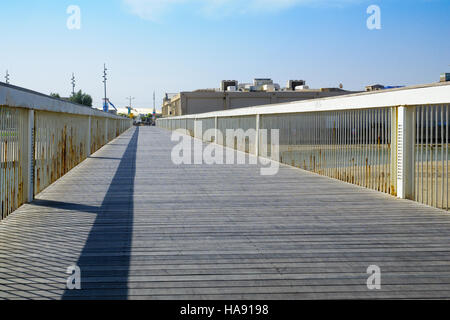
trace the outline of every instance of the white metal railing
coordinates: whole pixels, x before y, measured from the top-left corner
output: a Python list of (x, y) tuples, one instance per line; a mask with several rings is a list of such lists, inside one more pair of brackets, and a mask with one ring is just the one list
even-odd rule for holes
[[(226, 129), (240, 129), (253, 131), (255, 136), (247, 136), (245, 140), (226, 143), (227, 139), (221, 139), (229, 147), (260, 156), (264, 155), (282, 163), (354, 184), (404, 198), (412, 199), (423, 203), (448, 210), (448, 110), (450, 102), (450, 83), (436, 84), (305, 101), (229, 110), (195, 115), (158, 119), (157, 126), (171, 130), (186, 129), (193, 137), (204, 139), (203, 134), (207, 129), (215, 128), (225, 135)], [(270, 152), (271, 147), (270, 132), (274, 129), (279, 129), (279, 157), (274, 159)], [(269, 139), (264, 143), (260, 133), (263, 129), (267, 130)], [(429, 138), (423, 136), (422, 131), (428, 132)], [(209, 140), (219, 142), (216, 136)]]
[(414, 119), (415, 123), (415, 165), (414, 172), (415, 190), (414, 199), (422, 203), (448, 210), (449, 208), (449, 170), (448, 166), (449, 156), (449, 111), (450, 105), (422, 106), (415, 107)]
[(1, 203), (0, 221), (23, 204), (32, 200), (34, 196), (43, 190), (104, 145), (131, 127), (132, 123), (130, 119), (121, 117), (47, 96), (21, 88), (0, 83), (0, 199)]

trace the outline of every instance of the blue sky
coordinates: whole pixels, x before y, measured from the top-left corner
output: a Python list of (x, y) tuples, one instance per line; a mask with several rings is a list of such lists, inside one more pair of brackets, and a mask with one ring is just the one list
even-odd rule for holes
[[(2, 82), (6, 68), (11, 75), (11, 83), (45, 93), (57, 92), (64, 96), (70, 95), (70, 74), (75, 71), (78, 87), (92, 95), (96, 106), (100, 108), (103, 89), (101, 76), (104, 61), (109, 69), (109, 97), (117, 106), (125, 106), (129, 95), (136, 97), (134, 104), (139, 108), (152, 107), (152, 91), (156, 91), (158, 108), (165, 92), (175, 92), (204, 88), (218, 87), (221, 79), (234, 79), (248, 83), (255, 77), (270, 77), (283, 86), (288, 79), (305, 79), (312, 88), (336, 86), (343, 83), (345, 89), (360, 90), (366, 85), (376, 83), (388, 85), (410, 85), (438, 81), (440, 72), (450, 71), (450, 26), (448, 22), (450, 0), (393, 0), (389, 1), (341, 0), (114, 0), (107, 1), (66, 0), (19, 0), (0, 3), (0, 27), (2, 31), (0, 46), (0, 73)], [(369, 30), (366, 25), (368, 5), (377, 4), (381, 9), (381, 30)], [(66, 12), (68, 5), (78, 5), (81, 10), (81, 30), (70, 30), (65, 26), (69, 16)]]

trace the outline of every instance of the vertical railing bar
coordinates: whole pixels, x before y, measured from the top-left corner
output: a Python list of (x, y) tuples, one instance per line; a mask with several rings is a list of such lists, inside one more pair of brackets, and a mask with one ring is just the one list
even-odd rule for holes
[(434, 192), (435, 194), (434, 185), (434, 176), (433, 172), (434, 164), (434, 156), (433, 152), (434, 140), (434, 129), (433, 131), (434, 125), (434, 110), (433, 106), (429, 106), (430, 110), (430, 139), (430, 167), (431, 165), (430, 176), (431, 181), (430, 184), (430, 190), (431, 192), (430, 197), (430, 201), (431, 201), (430, 205), (433, 206), (434, 200)]
[(324, 154), (322, 146), (323, 132), (323, 127), (321, 123), (321, 114), (320, 111), (317, 115), (318, 135), (319, 134), (317, 141), (317, 151), (320, 163), (319, 169), (319, 173), (322, 175), (324, 175), (324, 168), (323, 164), (324, 164), (323, 158)]
[(342, 167), (344, 153), (343, 148), (343, 111), (339, 111), (339, 132), (338, 130), (339, 136), (339, 148), (338, 167), (338, 178), (339, 180), (343, 180), (343, 165)]
[(358, 120), (357, 118), (358, 124), (358, 136), (357, 141), (358, 161), (358, 175), (359, 185), (363, 187), (363, 174), (362, 170), (363, 164), (362, 158), (363, 160), (363, 155), (361, 145), (362, 147), (363, 132), (362, 127), (363, 129), (363, 122), (362, 124), (363, 114), (363, 110), (358, 110)]
[(374, 185), (375, 187), (374, 176), (374, 165), (373, 167), (374, 161), (373, 162), (374, 154), (374, 145), (373, 147), (374, 141), (374, 134), (375, 136), (374, 127), (374, 111), (372, 108), (370, 111), (370, 136), (369, 145), (370, 149), (369, 162), (369, 168), (370, 184), (370, 188), (375, 190)]
[[(7, 168), (8, 166), (7, 173), (7, 190), (8, 194), (7, 199), (7, 206), (6, 215), (9, 215), (11, 206), (10, 204), (11, 198), (11, 183), (10, 185), (11, 178), (10, 169), (11, 171), (10, 152), (10, 143), (9, 134), (7, 134), (6, 137), (6, 141), (8, 142), (5, 149), (6, 149), (6, 154)], [(7, 130), (10, 130), (11, 126), (11, 120), (13, 116), (13, 110), (11, 110), (8, 120)]]
[(442, 169), (441, 180), (441, 207), (443, 210), (444, 206), (444, 173), (445, 175), (444, 168), (444, 132), (443, 128), (444, 124), (444, 104), (440, 106), (441, 113), (440, 117), (441, 121), (440, 121), (441, 141), (441, 163)]
[(362, 156), (362, 151), (360, 147), (361, 145), (361, 136), (362, 138), (361, 130), (362, 126), (361, 119), (362, 111), (358, 109), (357, 114), (357, 135), (356, 144), (358, 159), (357, 169), (358, 175), (358, 183), (361, 187), (362, 185), (362, 176), (361, 168), (362, 160), (361, 162)]
[(358, 186), (362, 186), (361, 165), (361, 151), (360, 147), (361, 131), (361, 110), (359, 110), (355, 111), (355, 113), (356, 118), (355, 119), (356, 123), (355, 140), (355, 147), (357, 159), (356, 163), (356, 167)]
[[(4, 142), (4, 148), (3, 152), (4, 162), (4, 190), (5, 194), (4, 209), (2, 217), (3, 218), (7, 215), (8, 211), (9, 187), (8, 189), (8, 137), (7, 133), (5, 133)], [(11, 116), (11, 111), (12, 110), (9, 109), (5, 110), (5, 122), (4, 120), (5, 127), (5, 131), (7, 132), (9, 125), (9, 119)]]
[(416, 202), (418, 202), (419, 188), (418, 166), (419, 164), (419, 134), (420, 130), (419, 123), (420, 120), (418, 115), (419, 115), (420, 106), (419, 106), (414, 109), (415, 116), (415, 122), (416, 130), (414, 140), (415, 145), (414, 148), (415, 152), (415, 156), (416, 162), (415, 160), (415, 165), (413, 166), (416, 173), (415, 176), (415, 187), (414, 198)]
[(388, 162), (387, 166), (388, 168), (387, 174), (388, 176), (388, 183), (387, 181), (388, 187), (388, 193), (393, 195), (394, 191), (395, 190), (392, 190), (393, 185), (391, 185), (391, 179), (394, 179), (391, 175), (392, 157), (393, 157), (392, 150), (392, 142), (393, 144), (391, 130), (392, 132), (392, 108), (388, 108), (386, 109), (387, 117), (387, 134), (388, 142), (387, 146)]
[(313, 113), (311, 114), (312, 118), (312, 124), (314, 127), (312, 131), (313, 132), (312, 147), (312, 152), (313, 168), (313, 172), (318, 173), (319, 161), (316, 152), (317, 138), (318, 134), (317, 125), (317, 113)]
[(326, 141), (327, 157), (326, 165), (327, 167), (327, 175), (331, 178), (333, 174), (332, 171), (333, 166), (335, 158), (333, 152), (332, 145), (333, 147), (333, 136), (334, 120), (333, 111), (330, 111), (326, 113), (325, 122), (327, 137)]
[(385, 182), (386, 177), (385, 166), (386, 163), (385, 158), (385, 151), (384, 153), (385, 147), (385, 109), (381, 107), (380, 112), (380, 164), (380, 172), (381, 189), (380, 187), (381, 192), (386, 193), (385, 187), (386, 185), (386, 180)]
[(386, 121), (387, 115), (386, 110), (387, 109), (383, 108), (382, 118), (383, 128), (382, 126), (383, 134), (382, 154), (383, 156), (383, 192), (387, 194), (387, 163), (388, 159), (386, 150), (387, 142), (387, 136), (386, 132), (387, 128), (387, 119)]
[(425, 141), (426, 145), (425, 146), (426, 169), (426, 202), (425, 202), (428, 206), (429, 202), (429, 178), (428, 174), (429, 172), (428, 149), (428, 136), (429, 132), (428, 128), (429, 120), (428, 110), (429, 112), (428, 105), (425, 110), (425, 118), (426, 116), (425, 125), (426, 136)]
[(320, 162), (317, 151), (317, 143), (319, 135), (319, 133), (317, 123), (318, 114), (314, 112), (313, 117), (313, 122), (312, 122), (315, 127), (314, 129), (313, 148), (313, 157), (314, 165), (313, 169), (315, 173), (320, 173)]
[(335, 139), (336, 131), (336, 111), (332, 111), (330, 112), (331, 116), (332, 126), (330, 133), (330, 148), (332, 159), (333, 167), (330, 166), (330, 174), (332, 178), (335, 178), (335, 169), (337, 168), (336, 161), (337, 157), (336, 156), (336, 144), (337, 140)]
[(384, 127), (384, 121), (383, 116), (384, 118), (383, 108), (379, 108), (378, 111), (379, 126), (378, 124), (379, 132), (379, 145), (378, 150), (379, 156), (379, 184), (380, 182), (379, 190), (380, 192), (384, 192), (384, 155), (383, 151)]
[(373, 190), (377, 190), (377, 161), (378, 163), (377, 154), (377, 126), (376, 128), (377, 122), (377, 109), (372, 109), (372, 125), (373, 129), (372, 146), (372, 152), (373, 164), (372, 168), (373, 178), (373, 183), (372, 188)]
[(376, 190), (379, 191), (381, 190), (380, 186), (381, 186), (380, 157), (380, 110), (378, 107), (375, 112), (376, 116), (376, 151), (377, 155), (376, 158), (377, 164), (376, 168), (377, 172), (376, 179), (377, 177), (377, 183)]
[(425, 190), (424, 183), (424, 121), (424, 106), (420, 106), (421, 112), (421, 141), (420, 146), (421, 146), (420, 150), (421, 154), (421, 163), (420, 161), (421, 169), (421, 203), (425, 203), (424, 200), (424, 188)]
[[(3, 158), (4, 162), (3, 179), (3, 183), (4, 199), (3, 208), (2, 219), (7, 213), (7, 204), (9, 193), (8, 195), (7, 177), (8, 171), (7, 173), (8, 168), (7, 155), (7, 136), (5, 132), (5, 135), (3, 139), (3, 143), (4, 149), (2, 153)], [(10, 115), (10, 109), (6, 108), (4, 111), (4, 115), (5, 117), (3, 122), (5, 130), (6, 131), (7, 131), (8, 125), (8, 118)]]
[(349, 124), (348, 133), (348, 138), (349, 158), (349, 183), (353, 183), (353, 175), (354, 177), (353, 168), (353, 111), (349, 109), (348, 114), (348, 126)]
[(388, 131), (389, 119), (388, 110), (390, 109), (385, 108), (384, 111), (384, 115), (385, 121), (384, 125), (385, 139), (384, 145), (385, 153), (385, 193), (389, 193), (389, 183), (390, 185), (389, 178), (389, 166), (390, 160), (388, 147), (389, 145), (389, 140)]
[(439, 190), (437, 189), (439, 188), (438, 181), (438, 171), (439, 167), (438, 152), (438, 129), (439, 123), (438, 114), (438, 110), (439, 106), (435, 106), (434, 108), (435, 114), (435, 163), (435, 207), (438, 207), (439, 204), (438, 201)]
[(351, 126), (352, 124), (351, 111), (346, 111), (346, 117), (345, 115), (346, 121), (346, 139), (347, 161), (347, 169), (346, 176), (347, 182), (351, 183), (352, 179), (352, 165), (351, 167), (352, 161), (352, 157), (351, 134), (351, 130), (352, 130)]
[(353, 139), (353, 131), (354, 125), (353, 120), (353, 114), (354, 114), (353, 110), (351, 110), (347, 113), (349, 113), (349, 128), (348, 132), (349, 136), (349, 143), (348, 141), (349, 149), (349, 182), (353, 184), (354, 178), (354, 160)]
[(370, 174), (370, 136), (371, 138), (370, 129), (370, 115), (371, 111), (372, 110), (368, 109), (364, 112), (366, 112), (365, 119), (365, 132), (366, 130), (365, 139), (365, 165), (366, 187), (369, 188), (371, 187)]
[(378, 133), (379, 139), (378, 138), (379, 143), (378, 150), (379, 156), (378, 154), (379, 162), (379, 191), (383, 193), (383, 188), (384, 178), (383, 176), (384, 172), (383, 167), (384, 163), (383, 158), (383, 152), (382, 154), (383, 148), (382, 149), (383, 143), (383, 109), (379, 107), (378, 112), (378, 116), (379, 122), (378, 126), (379, 134)]
[(446, 183), (447, 187), (446, 202), (446, 206), (447, 212), (449, 209), (449, 194), (448, 181), (449, 173), (448, 158), (448, 154), (449, 134), (449, 119), (448, 115), (449, 111), (449, 105), (446, 105), (446, 144), (445, 142), (446, 148), (446, 168), (445, 173), (446, 171)]
[(361, 147), (362, 145), (363, 160), (362, 160), (363, 180), (363, 184), (366, 189), (367, 187), (367, 172), (366, 168), (367, 146), (367, 110), (363, 108), (362, 113), (362, 121), (363, 127), (362, 132), (363, 130), (362, 142)]
[(334, 143), (335, 164), (333, 171), (334, 178), (337, 179), (338, 179), (338, 170), (339, 162), (338, 164), (339, 158), (339, 112), (337, 111), (334, 112), (335, 120)]
[(342, 119), (342, 111), (338, 111), (337, 114), (338, 118), (338, 122), (337, 137), (338, 142), (337, 147), (338, 145), (337, 153), (338, 155), (337, 160), (337, 164), (336, 169), (337, 179), (342, 180), (341, 177), (341, 172), (342, 152), (342, 123), (341, 125)]
[(350, 109), (349, 114), (349, 131), (348, 129), (349, 135), (349, 147), (350, 163), (349, 170), (350, 168), (349, 181), (350, 183), (354, 183), (354, 160), (353, 141), (353, 133), (354, 123), (353, 119), (354, 111)]
[(344, 181), (347, 182), (348, 182), (348, 168), (347, 170), (348, 164), (348, 153), (349, 155), (348, 148), (348, 110), (344, 111), (343, 120), (344, 138), (343, 142), (344, 146), (344, 158), (343, 156), (344, 162)]
[(346, 181), (346, 111), (342, 111), (341, 114), (341, 142), (342, 150), (341, 154), (342, 154), (340, 166), (341, 166), (341, 179), (342, 181)]
[(356, 128), (357, 126), (356, 117), (357, 113), (354, 109), (352, 112), (352, 121), (353, 123), (351, 131), (352, 139), (351, 137), (352, 155), (353, 176), (352, 179), (353, 179), (352, 183), (358, 185), (357, 172), (357, 161), (356, 144), (357, 132)]
[(338, 159), (338, 113), (339, 112), (335, 111), (333, 113), (334, 120), (333, 121), (333, 128), (334, 126), (333, 135), (333, 147), (334, 161), (333, 174), (333, 178), (337, 179)]
[(3, 146), (4, 126), (4, 121), (5, 117), (4, 112), (4, 108), (0, 106), (0, 219), (4, 218), (3, 217), (4, 210), (3, 206), (4, 200), (4, 196), (3, 183), (4, 173), (3, 162), (4, 164), (3, 158), (4, 144)]
[(370, 188), (370, 184), (369, 165), (369, 151), (370, 153), (369, 146), (370, 135), (369, 126), (369, 118), (370, 110), (366, 109), (364, 118), (365, 129), (364, 158), (365, 181), (365, 186), (366, 188)]

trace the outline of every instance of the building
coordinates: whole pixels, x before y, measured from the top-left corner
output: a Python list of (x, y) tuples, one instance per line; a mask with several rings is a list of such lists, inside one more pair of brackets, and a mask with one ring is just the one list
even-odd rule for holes
[(380, 90), (384, 90), (385, 88), (385, 86), (384, 85), (376, 84), (374, 85), (370, 85), (365, 87), (365, 88), (367, 92)]
[(253, 84), (240, 84), (234, 80), (226, 80), (222, 81), (220, 89), (203, 89), (190, 92), (181, 92), (177, 94), (167, 94), (163, 101), (162, 111), (163, 117), (177, 116), (210, 112), (254, 106), (322, 98), (355, 93), (336, 88), (308, 89), (303, 80), (291, 80), (290, 87), (282, 89), (270, 79), (255, 79)]
[(440, 82), (446, 82), (450, 81), (450, 73), (442, 73), (440, 76)]

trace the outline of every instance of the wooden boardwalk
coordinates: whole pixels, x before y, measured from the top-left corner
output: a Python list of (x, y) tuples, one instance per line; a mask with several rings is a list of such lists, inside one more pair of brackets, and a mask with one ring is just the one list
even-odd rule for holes
[[(368, 298), (450, 298), (450, 215), (444, 212), (285, 166), (274, 176), (260, 176), (259, 167), (251, 165), (173, 165), (170, 159), (171, 149), (170, 132), (157, 128), (143, 127), (138, 129), (133, 128), (104, 147), (38, 196), (34, 203), (23, 206), (0, 224), (0, 299), (305, 299)], [(66, 290), (67, 268), (75, 264), (82, 269), (82, 290)], [(368, 291), (366, 270), (369, 265), (378, 265), (381, 269), (382, 290)]]

